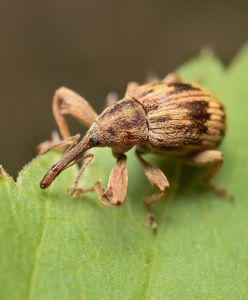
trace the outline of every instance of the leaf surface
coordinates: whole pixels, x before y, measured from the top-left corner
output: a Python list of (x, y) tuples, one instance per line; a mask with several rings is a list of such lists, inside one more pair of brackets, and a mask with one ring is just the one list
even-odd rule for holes
[[(67, 190), (76, 175), (76, 168), (71, 168), (61, 174), (51, 187), (47, 191), (40, 190), (38, 183), (48, 168), (59, 159), (60, 154), (55, 152), (36, 158), (22, 170), (16, 183), (2, 169), (0, 179), (0, 299), (54, 299), (155, 299), (245, 299), (248, 294), (248, 240), (247, 236), (248, 220), (248, 202), (246, 190), (248, 174), (247, 152), (248, 108), (248, 49), (246, 45), (240, 52), (229, 67), (225, 68), (217, 58), (210, 54), (203, 54), (182, 66), (178, 71), (186, 81), (198, 81), (216, 94), (226, 106), (228, 117), (228, 131), (224, 142), (221, 146), (225, 157), (225, 162), (221, 171), (214, 179), (218, 184), (225, 187), (234, 194), (235, 199), (233, 203), (220, 199), (202, 185), (201, 178), (207, 171), (183, 166), (178, 162), (149, 155), (148, 160), (161, 168), (167, 175), (172, 187), (167, 198), (156, 205), (154, 210), (157, 217), (158, 229), (157, 235), (152, 234), (146, 224), (146, 213), (142, 201), (153, 192), (132, 150), (128, 155), (129, 182), (127, 199), (124, 205), (110, 208), (102, 206), (94, 193), (88, 194), (76, 199), (69, 196)], [(94, 181), (100, 178), (106, 184), (114, 160), (109, 149), (99, 149), (94, 151), (96, 158), (95, 162), (86, 172), (82, 182), (83, 186), (91, 186)]]

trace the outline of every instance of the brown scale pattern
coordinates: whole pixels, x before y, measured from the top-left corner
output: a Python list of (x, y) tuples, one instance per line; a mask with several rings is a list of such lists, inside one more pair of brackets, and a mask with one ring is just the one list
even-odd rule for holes
[(178, 153), (188, 153), (208, 149), (214, 149), (220, 143), (224, 136), (226, 127), (225, 120), (225, 112), (222, 104), (212, 95), (205, 89), (195, 85), (179, 83), (167, 85), (163, 83), (155, 83), (142, 86), (136, 90), (134, 97), (141, 103), (146, 113), (149, 129), (148, 143), (142, 146), (143, 150), (159, 153), (169, 152)]

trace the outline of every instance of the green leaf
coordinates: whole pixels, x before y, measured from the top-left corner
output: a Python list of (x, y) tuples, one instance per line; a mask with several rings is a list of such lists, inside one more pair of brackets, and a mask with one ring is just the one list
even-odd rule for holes
[[(154, 156), (148, 156), (149, 160), (162, 168), (169, 178), (172, 188), (166, 200), (157, 204), (154, 210), (157, 217), (158, 232), (155, 236), (146, 225), (146, 214), (142, 200), (152, 192), (141, 167), (136, 160), (132, 151), (128, 155), (129, 182), (127, 199), (123, 206), (110, 208), (102, 206), (94, 193), (85, 195), (77, 199), (70, 197), (67, 190), (76, 175), (76, 168), (71, 168), (61, 174), (51, 187), (45, 191), (40, 189), (38, 183), (48, 168), (59, 159), (60, 154), (55, 152), (34, 159), (20, 174), (16, 184), (1, 168), (0, 183), (0, 299), (54, 299), (197, 299), (246, 299), (248, 294), (248, 241), (247, 237), (248, 219), (248, 205), (246, 189), (248, 175), (247, 152), (248, 86), (247, 82), (248, 68), (248, 46), (246, 46), (227, 69), (221, 63), (214, 55), (205, 53), (185, 64), (178, 71), (185, 80), (198, 81), (213, 91), (226, 106), (228, 115), (228, 133), (221, 147), (224, 153), (225, 161), (223, 168), (215, 179), (218, 184), (225, 187), (235, 195), (234, 203), (220, 199), (201, 184), (201, 178), (206, 171), (184, 166), (177, 162)], [(96, 157), (95, 163), (86, 171), (82, 184), (89, 186), (100, 177), (106, 184), (110, 170), (114, 160), (109, 149), (94, 150)]]

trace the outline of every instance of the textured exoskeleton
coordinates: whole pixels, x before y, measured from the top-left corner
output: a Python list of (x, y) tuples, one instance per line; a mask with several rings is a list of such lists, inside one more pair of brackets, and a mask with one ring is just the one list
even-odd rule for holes
[[(211, 166), (205, 181), (212, 189), (222, 196), (227, 196), (226, 191), (215, 186), (212, 181), (212, 177), (217, 173), (223, 163), (223, 154), (215, 149), (225, 136), (226, 121), (224, 108), (217, 98), (204, 88), (196, 84), (183, 83), (180, 79), (173, 74), (169, 74), (163, 81), (141, 85), (131, 82), (128, 86), (124, 98), (117, 102), (115, 94), (110, 94), (107, 102), (111, 104), (98, 116), (85, 99), (66, 88), (60, 88), (55, 94), (53, 102), (53, 112), (63, 139), (62, 141), (55, 137), (52, 141), (44, 142), (39, 146), (40, 152), (46, 152), (49, 148), (71, 145), (59, 161), (49, 170), (40, 183), (41, 188), (47, 188), (62, 170), (78, 161), (78, 157), (91, 148), (96, 147), (110, 147), (117, 160), (116, 164), (111, 172), (107, 189), (103, 189), (99, 181), (95, 184), (94, 188), (104, 205), (120, 205), (125, 199), (128, 181), (125, 152), (136, 146), (137, 157), (143, 166), (146, 175), (151, 184), (160, 190), (145, 201), (148, 211), (148, 222), (155, 231), (156, 225), (151, 209), (151, 205), (162, 198), (169, 188), (169, 183), (164, 173), (158, 168), (151, 165), (145, 161), (142, 155), (146, 153), (152, 153), (169, 155), (179, 159), (185, 163), (200, 166)], [(71, 137), (64, 115), (70, 114), (89, 129), (81, 141), (75, 145), (79, 139), (79, 135)], [(80, 171), (71, 191), (78, 194), (89, 190), (77, 188), (79, 178), (88, 164), (93, 158), (92, 154), (88, 153), (79, 160), (89, 159)]]

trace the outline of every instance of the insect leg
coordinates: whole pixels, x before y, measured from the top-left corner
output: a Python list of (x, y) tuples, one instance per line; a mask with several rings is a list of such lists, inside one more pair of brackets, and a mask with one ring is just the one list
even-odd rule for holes
[(212, 181), (213, 177), (217, 174), (221, 167), (223, 163), (223, 154), (221, 151), (213, 150), (206, 150), (201, 152), (200, 152), (183, 159), (183, 162), (190, 165), (199, 166), (210, 166), (210, 168), (205, 178), (204, 179), (205, 183), (216, 193), (220, 196), (229, 198), (232, 196), (224, 189), (219, 187)]
[(72, 146), (76, 144), (78, 141), (80, 137), (80, 134), (77, 134), (73, 136), (71, 136), (65, 139), (61, 140), (57, 131), (53, 131), (51, 136), (51, 140), (48, 140), (41, 143), (37, 146), (37, 150), (39, 154), (44, 154), (50, 150), (53, 149), (61, 149), (63, 150), (66, 146), (70, 146), (67, 150), (69, 150), (71, 146)]
[(154, 194), (147, 199), (144, 202), (148, 212), (147, 220), (149, 224), (154, 232), (156, 231), (157, 226), (152, 210), (152, 205), (157, 202), (160, 201), (165, 194), (168, 190), (170, 186), (168, 181), (164, 173), (158, 168), (147, 163), (142, 157), (140, 152), (136, 151), (136, 154), (138, 159), (144, 168), (145, 173), (151, 185), (159, 188), (160, 192)]
[(61, 134), (64, 139), (70, 136), (68, 125), (63, 115), (70, 115), (77, 120), (87, 128), (89, 128), (95, 120), (97, 116), (97, 114), (86, 100), (71, 90), (64, 87), (60, 87), (55, 93), (53, 100), (53, 113)]
[(115, 92), (113, 91), (109, 93), (108, 94), (106, 98), (106, 103), (105, 108), (106, 108), (114, 104), (118, 101), (118, 94)]
[(148, 83), (156, 83), (161, 81), (161, 80), (158, 75), (157, 72), (153, 71), (151, 71), (147, 73), (145, 78), (145, 82)]
[(107, 189), (105, 191), (102, 187), (100, 181), (97, 181), (95, 185), (95, 190), (103, 204), (109, 206), (115, 205), (119, 205), (123, 203), (125, 199), (126, 195), (128, 178), (127, 172), (126, 161), (126, 155), (122, 154), (117, 155), (117, 160), (115, 165), (112, 170), (109, 178), (108, 185)]
[(82, 166), (80, 169), (70, 190), (71, 195), (78, 196), (83, 193), (89, 192), (93, 192), (94, 191), (94, 187), (88, 188), (78, 188), (78, 186), (79, 180), (85, 170), (88, 166), (93, 160), (94, 159), (94, 155), (90, 153), (88, 153), (81, 158), (68, 165), (66, 168), (68, 168), (75, 164), (76, 164), (84, 160), (86, 160), (86, 161)]
[(139, 86), (140, 85), (136, 82), (129, 82), (126, 88), (126, 90), (124, 95), (125, 99), (127, 97), (131, 97), (135, 94), (134, 93)]
[[(115, 92), (109, 92), (106, 98), (106, 103), (105, 107), (108, 107), (114, 104), (118, 101), (118, 94)], [(139, 85), (137, 82), (129, 82), (126, 89), (124, 97), (132, 97), (133, 93)]]
[[(60, 148), (63, 148), (63, 145), (66, 146), (70, 143), (70, 133), (69, 129), (68, 124), (64, 116), (66, 115), (70, 115), (81, 123), (87, 128), (89, 128), (96, 118), (97, 114), (86, 100), (71, 90), (64, 87), (60, 87), (54, 94), (52, 107), (54, 116), (56, 122), (63, 140), (51, 138), (53, 139), (51, 141), (47, 141), (38, 145), (38, 149), (39, 153), (44, 153), (52, 148), (57, 147), (58, 142)], [(69, 143), (67, 142), (69, 138)]]
[(177, 74), (173, 73), (168, 73), (170, 74), (166, 75), (162, 81), (163, 82), (167, 84), (180, 83), (182, 82), (180, 78)]

